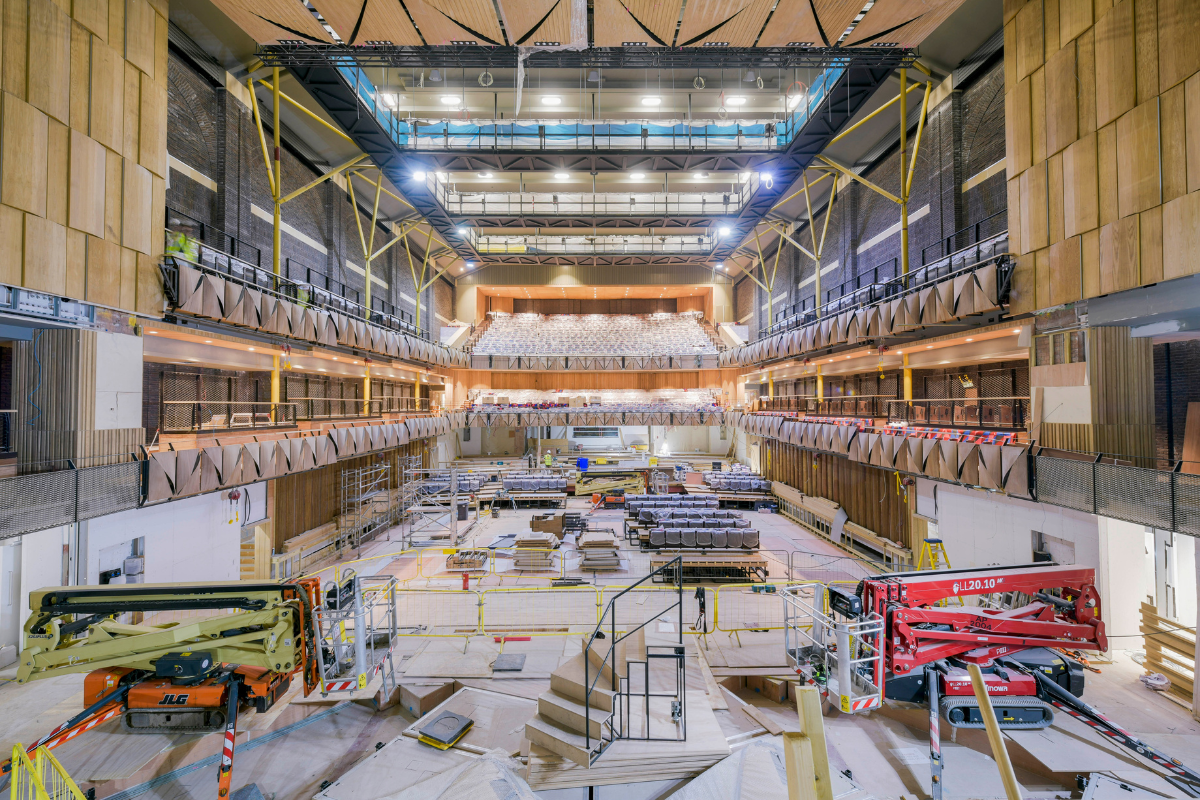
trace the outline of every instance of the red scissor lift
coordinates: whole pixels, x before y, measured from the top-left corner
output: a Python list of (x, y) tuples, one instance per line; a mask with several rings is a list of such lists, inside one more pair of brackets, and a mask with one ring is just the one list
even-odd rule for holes
[[(984, 728), (966, 665), (977, 664), (983, 674), (986, 689), (1001, 729), (1041, 729), (1052, 724), (1055, 709), (1065, 712), (1165, 770), (1163, 777), (1189, 796), (1200, 797), (1200, 774), (1129, 734), (1080, 699), (1084, 688), (1082, 664), (1063, 655), (1061, 650), (1107, 650), (1107, 645), (1093, 568), (1042, 563), (1020, 566), (896, 573), (864, 579), (855, 587), (804, 583), (784, 590), (788, 658), (800, 676), (821, 688), (829, 705), (851, 714), (878, 708), (886, 700), (928, 705), (933, 796), (941, 799), (940, 717), (955, 728)], [(1007, 598), (1005, 604), (963, 605), (957, 598), (983, 596)]]

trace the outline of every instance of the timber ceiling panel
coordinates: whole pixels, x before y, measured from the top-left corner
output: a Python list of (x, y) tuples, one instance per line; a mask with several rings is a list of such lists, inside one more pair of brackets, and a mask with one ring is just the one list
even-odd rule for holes
[(806, 42), (816, 47), (831, 46), (849, 26), (863, 5), (862, 0), (781, 0), (770, 19), (758, 43), (759, 47), (774, 47)]
[(299, 0), (214, 0), (215, 5), (259, 44), (276, 44), (283, 40), (302, 40), (308, 43), (334, 43), (328, 34)]
[(507, 32), (512, 44), (533, 46), (536, 42), (551, 42), (559, 44), (567, 44), (571, 39), (570, 27), (571, 19), (571, 0), (502, 0), (500, 4)]
[[(453, 42), (473, 42), (480, 45), (490, 44), (500, 46), (507, 45), (491, 0), (407, 0), (406, 7), (419, 27), (428, 45), (447, 45)], [(455, 65), (447, 63), (448, 68)]]
[(712, 291), (712, 287), (690, 285), (660, 287), (662, 286), (631, 286), (627, 287), (615, 286), (570, 286), (566, 287), (548, 286), (477, 286), (478, 292), (486, 296), (540, 299), (600, 299), (604, 300), (639, 299), (666, 297), (671, 298), (705, 296)]
[(675, 37), (675, 30), (683, 0), (627, 0), (627, 6), (618, 0), (596, 0), (594, 8), (595, 29), (593, 34), (596, 47), (619, 47), (625, 42), (641, 41), (650, 46), (671, 46)]
[(906, 48), (915, 48), (962, 4), (963, 0), (878, 0), (846, 40), (845, 46), (871, 46), (887, 43)]
[(395, 0), (318, 0), (314, 4), (329, 24), (346, 43), (350, 45), (384, 41), (403, 46), (419, 46), (424, 44), (400, 3)]
[(689, 3), (685, 10), (678, 38), (678, 46), (704, 46), (706, 42), (722, 42), (734, 47), (744, 47), (753, 46), (775, 0), (711, 0), (704, 3)]

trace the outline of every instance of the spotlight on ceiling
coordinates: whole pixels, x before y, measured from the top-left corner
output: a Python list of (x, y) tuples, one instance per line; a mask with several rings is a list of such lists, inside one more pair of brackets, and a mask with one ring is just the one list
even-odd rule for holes
[(732, 230), (728, 227), (721, 227), (719, 230), (719, 234), (722, 236), (728, 236)]
[(659, 106), (661, 103), (661, 98), (657, 96), (648, 96), (641, 99), (641, 104), (644, 106)]
[(485, 179), (489, 179), (495, 176), (490, 172), (478, 172), (477, 177)]
[(633, 180), (639, 181), (645, 179), (645, 174), (640, 172), (634, 172), (636, 173), (631, 173), (629, 177)]
[(741, 106), (745, 104), (747, 100), (745, 96), (733, 96), (726, 99), (726, 104), (730, 106)]
[(464, 227), (457, 228), (457, 233), (461, 236), (468, 236), (468, 229)]
[(561, 105), (562, 101), (561, 97), (552, 95), (548, 95), (541, 98), (542, 105), (549, 106), (557, 106)]
[(441, 103), (445, 105), (455, 107), (461, 104), (461, 98), (456, 95), (445, 95), (441, 97)]
[(558, 172), (554, 174), (555, 179), (560, 180), (567, 180), (570, 178), (570, 174), (566, 172)]
[(412, 175), (414, 180), (422, 181), (426, 179), (426, 173), (423, 171), (415, 171)]
[(708, 172), (696, 172), (693, 174), (693, 178), (702, 180), (707, 179), (711, 176)]

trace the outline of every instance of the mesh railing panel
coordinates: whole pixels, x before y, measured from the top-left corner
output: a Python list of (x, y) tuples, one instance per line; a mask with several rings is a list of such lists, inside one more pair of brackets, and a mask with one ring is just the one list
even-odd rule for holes
[(1089, 462), (1038, 456), (1036, 460), (1036, 481), (1037, 497), (1039, 501), (1090, 513), (1094, 513), (1095, 493), (1093, 464)]
[(0, 539), (20, 534), (73, 523), (75, 518), (76, 471), (64, 470), (12, 477), (0, 480)]
[(1096, 513), (1104, 516), (1152, 526), (1165, 530), (1173, 527), (1172, 496), (1172, 473), (1123, 465), (1095, 464)]
[(1175, 524), (1177, 532), (1200, 536), (1200, 475), (1184, 474), (1174, 474), (1175, 484)]
[(124, 463), (77, 470), (78, 499), (75, 517), (79, 520), (85, 520), (137, 507), (141, 491), (141, 462)]

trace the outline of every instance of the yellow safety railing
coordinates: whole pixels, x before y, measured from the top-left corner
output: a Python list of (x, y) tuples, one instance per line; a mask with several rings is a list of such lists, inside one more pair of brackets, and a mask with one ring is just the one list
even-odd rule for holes
[(397, 615), (401, 636), (456, 637), (476, 635), (480, 628), (480, 593), (475, 591), (464, 591), (456, 589), (403, 588), (396, 591)]
[(601, 592), (593, 586), (566, 588), (516, 587), (489, 589), (481, 592), (481, 608), (480, 621), (482, 634), (490, 635), (552, 636), (591, 632), (599, 622), (601, 605)]
[(714, 630), (734, 632), (783, 629), (785, 627), (783, 601), (779, 593), (782, 588), (816, 581), (785, 581), (777, 583), (759, 583), (727, 584), (716, 587), (713, 591), (715, 596)]
[[(605, 609), (614, 595), (626, 592), (615, 606), (616, 626), (629, 629), (647, 623), (659, 622), (673, 625), (678, 622), (679, 610), (673, 607), (679, 591), (671, 586), (639, 586), (632, 588), (619, 585), (603, 586), (600, 601), (601, 609)], [(704, 631), (695, 627), (699, 617), (699, 601), (695, 594), (698, 587), (685, 587), (683, 594), (683, 634), (688, 635), (702, 635)], [(706, 613), (711, 616), (715, 607), (715, 600), (712, 587), (704, 587), (706, 598)]]
[(12, 758), (12, 789), (9, 796), (11, 800), (87, 800), (77, 785), (47, 748), (41, 746), (36, 750), (32, 759), (28, 755), (24, 746), (18, 744), (13, 747)]

